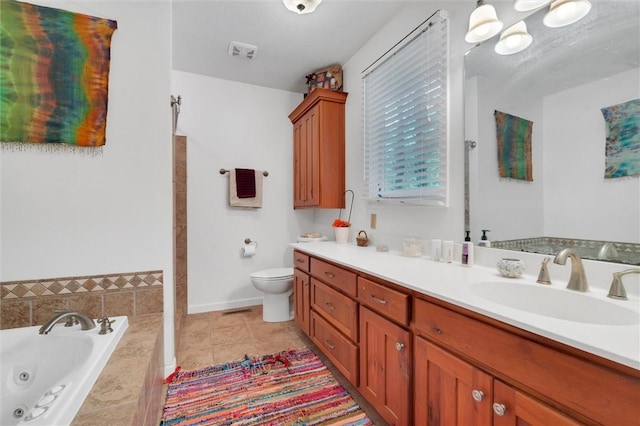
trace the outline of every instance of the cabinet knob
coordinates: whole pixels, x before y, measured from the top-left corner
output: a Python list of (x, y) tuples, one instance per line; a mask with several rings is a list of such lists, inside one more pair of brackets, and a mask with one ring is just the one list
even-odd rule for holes
[(471, 393), (474, 400), (474, 401), (479, 402), (481, 402), (482, 401), (484, 397), (484, 393), (482, 391), (474, 389)]
[(506, 411), (506, 407), (504, 404), (498, 403), (494, 403), (493, 405), (493, 409), (494, 413), (498, 416), (504, 416)]
[(397, 342), (395, 346), (397, 351), (401, 351), (405, 346), (403, 343), (399, 342)]

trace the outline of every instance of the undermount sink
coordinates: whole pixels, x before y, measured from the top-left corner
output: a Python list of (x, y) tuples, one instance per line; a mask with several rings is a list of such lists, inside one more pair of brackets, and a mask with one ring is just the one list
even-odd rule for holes
[(516, 282), (495, 281), (471, 284), (471, 291), (486, 300), (512, 308), (543, 316), (569, 321), (591, 324), (619, 326), (630, 325), (636, 325), (640, 323), (640, 313), (621, 306), (604, 298), (600, 299), (578, 292), (562, 289), (558, 289), (536, 284), (527, 284)]

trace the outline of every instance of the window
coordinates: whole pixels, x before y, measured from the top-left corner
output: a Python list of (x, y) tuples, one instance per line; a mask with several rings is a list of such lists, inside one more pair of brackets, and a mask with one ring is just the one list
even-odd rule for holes
[(446, 11), (438, 11), (406, 37), (363, 73), (365, 180), (367, 196), (370, 200), (397, 201), (414, 204), (446, 206), (448, 202), (447, 173), (447, 153), (448, 147), (447, 122), (448, 50), (448, 21)]

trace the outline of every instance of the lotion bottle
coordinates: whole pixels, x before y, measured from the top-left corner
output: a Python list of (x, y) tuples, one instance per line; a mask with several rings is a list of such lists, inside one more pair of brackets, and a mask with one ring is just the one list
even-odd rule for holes
[(484, 229), (483, 231), (482, 229), (482, 235), (481, 239), (478, 243), (478, 246), (483, 247), (491, 247), (491, 243), (488, 239), (486, 233), (491, 231), (489, 230)]
[(474, 262), (474, 258), (473, 251), (474, 247), (472, 242), (466, 241), (462, 243), (462, 249), (461, 262), (462, 266), (468, 267), (472, 267)]

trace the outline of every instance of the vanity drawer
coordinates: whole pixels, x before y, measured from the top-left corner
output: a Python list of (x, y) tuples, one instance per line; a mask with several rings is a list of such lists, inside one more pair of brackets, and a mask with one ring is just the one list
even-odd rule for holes
[(400, 292), (362, 277), (358, 277), (357, 299), (362, 304), (398, 323), (405, 326), (409, 325), (409, 295)]
[(595, 363), (591, 359), (579, 357), (545, 345), (423, 300), (415, 298), (414, 315), (415, 334), (431, 340), (468, 359), (493, 374), (508, 378), (511, 383), (519, 383), (527, 387), (527, 392), (552, 405), (559, 404), (572, 410), (569, 414), (573, 416), (581, 415), (601, 424), (629, 424), (637, 421), (640, 414), (637, 395), (640, 395), (640, 379)]
[(331, 288), (314, 278), (311, 278), (312, 289), (311, 290), (311, 307), (323, 315), (327, 321), (331, 323), (338, 330), (355, 342), (358, 340), (358, 318), (357, 314), (358, 308), (357, 302)]
[(295, 250), (293, 254), (294, 262), (294, 267), (301, 270), (305, 272), (309, 272), (309, 256), (300, 252), (296, 251)]
[(342, 374), (348, 379), (350, 383), (357, 387), (359, 380), (358, 347), (336, 330), (325, 320), (318, 314), (318, 313), (311, 311), (311, 339), (331, 361)]
[(351, 296), (356, 297), (356, 274), (324, 261), (315, 258), (311, 258), (310, 263), (310, 273), (317, 278), (339, 290), (342, 291)]

